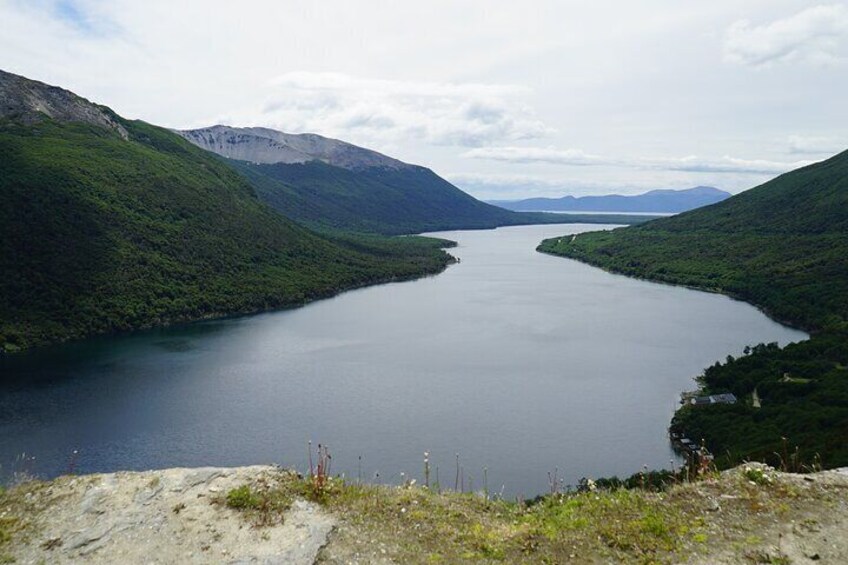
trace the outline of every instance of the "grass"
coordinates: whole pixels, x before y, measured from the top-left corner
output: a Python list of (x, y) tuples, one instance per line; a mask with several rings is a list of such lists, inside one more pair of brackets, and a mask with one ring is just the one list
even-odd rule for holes
[(12, 563), (16, 561), (9, 553), (15, 544), (26, 541), (34, 535), (35, 529), (31, 519), (38, 511), (37, 496), (45, 483), (30, 480), (8, 488), (0, 487), (0, 563)]
[[(382, 548), (397, 562), (423, 562), (452, 563), (468, 561), (554, 563), (577, 556), (593, 556), (639, 563), (662, 563), (690, 544), (697, 545), (705, 540), (697, 518), (680, 504), (667, 505), (664, 495), (640, 490), (619, 490), (549, 495), (530, 503), (495, 500), (479, 495), (450, 492), (439, 493), (422, 486), (393, 487), (347, 483), (337, 478), (329, 479), (320, 496), (316, 496), (313, 479), (286, 473), (267, 496), (287, 499), (304, 498), (319, 502), (357, 532), (351, 539), (368, 540), (362, 551)], [(227, 493), (228, 506), (232, 500), (248, 519), (259, 503), (259, 495), (255, 485), (244, 485)]]
[[(751, 464), (724, 473), (708, 472), (696, 481), (671, 484), (663, 491), (617, 488), (549, 494), (530, 501), (509, 501), (480, 495), (436, 490), (409, 484), (396, 487), (344, 482), (338, 478), (327, 478), (319, 496), (313, 478), (286, 471), (270, 487), (270, 494), (288, 500), (303, 498), (317, 502), (341, 522), (324, 556), (332, 562), (383, 560), (406, 563), (545, 563), (580, 562), (677, 563), (696, 558), (709, 563), (710, 555), (721, 555), (725, 563), (731, 550), (737, 562), (786, 563), (781, 547), (780, 526), (790, 520), (817, 532), (824, 510), (839, 505), (845, 492), (794, 476), (780, 474), (766, 466)], [(256, 503), (257, 484), (236, 488), (227, 496), (246, 501), (242, 510), (249, 521)]]
[[(311, 500), (336, 519), (337, 527), (321, 558), (333, 562), (464, 563), (505, 563), (622, 562), (627, 563), (730, 562), (783, 563), (788, 546), (780, 536), (790, 522), (805, 532), (831, 532), (844, 518), (845, 483), (827, 483), (833, 475), (812, 478), (780, 473), (756, 464), (723, 473), (709, 472), (696, 481), (673, 484), (660, 492), (649, 489), (602, 488), (549, 494), (530, 501), (508, 501), (479, 494), (443, 492), (410, 483), (396, 487), (347, 482), (327, 475), (317, 490), (315, 476), (303, 477), (292, 471), (262, 473), (211, 500), (224, 514), (237, 515), (264, 540), (274, 532), (262, 530), (282, 525), (295, 500)], [(0, 493), (0, 561), (14, 557), (16, 546), (62, 551), (61, 540), (38, 530), (41, 516), (67, 494), (51, 494), (50, 483), (27, 483)], [(181, 503), (171, 510), (179, 515), (186, 507)]]
[[(253, 484), (240, 486), (229, 491), (223, 498), (215, 501), (222, 504), (229, 508), (242, 512), (247, 520), (256, 527), (263, 527), (283, 523), (284, 514), (290, 507), (294, 497), (288, 488), (281, 488), (281, 481), (262, 479)], [(280, 477), (284, 482), (288, 482), (288, 476)]]

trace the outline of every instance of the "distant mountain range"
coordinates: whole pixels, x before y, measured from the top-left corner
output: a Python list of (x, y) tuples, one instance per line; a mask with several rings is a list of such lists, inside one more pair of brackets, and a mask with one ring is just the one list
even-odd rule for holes
[(731, 194), (713, 187), (699, 186), (693, 188), (677, 190), (667, 189), (653, 190), (642, 194), (631, 196), (620, 195), (586, 196), (582, 197), (566, 196), (559, 198), (534, 198), (512, 201), (487, 201), (491, 204), (514, 211), (589, 212), (650, 213), (679, 213), (719, 202), (731, 196)]
[[(514, 212), (482, 202), (465, 193), (427, 168), (405, 163), (382, 154), (341, 141), (313, 134), (289, 134), (265, 128), (240, 128), (217, 125), (212, 127), (175, 132), (196, 145), (222, 156), (251, 183), (262, 200), (275, 209), (300, 223), (319, 230), (336, 230), (377, 233), (389, 235), (456, 229), (474, 229), (513, 225), (563, 222), (564, 218), (548, 214)], [(603, 219), (586, 217), (581, 220), (598, 222)], [(628, 223), (634, 219), (619, 218)]]

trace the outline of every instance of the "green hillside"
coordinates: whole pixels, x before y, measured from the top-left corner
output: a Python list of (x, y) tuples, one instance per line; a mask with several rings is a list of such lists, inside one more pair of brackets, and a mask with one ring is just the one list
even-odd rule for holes
[[(705, 389), (712, 392), (732, 391), (746, 401), (730, 408), (683, 409), (674, 422), (693, 436), (705, 438), (709, 447), (728, 461), (753, 454), (770, 457), (783, 452), (782, 436), (810, 462), (817, 453), (828, 466), (848, 464), (848, 452), (842, 446), (848, 444), (848, 312), (848, 151), (827, 160), (783, 175), (767, 183), (712, 206), (633, 227), (545, 240), (538, 250), (577, 259), (618, 273), (729, 294), (757, 305), (777, 319), (814, 332), (811, 340), (782, 350), (773, 346), (708, 369), (702, 379)], [(750, 405), (750, 396), (756, 388), (764, 406), (758, 410)]]
[(288, 217), (313, 228), (389, 234), (404, 234), (457, 229), (478, 229), (512, 225), (548, 223), (634, 223), (646, 220), (637, 216), (565, 215), (514, 212), (484, 203), (463, 192), (427, 168), (411, 166), (396, 169), (372, 167), (353, 170), (315, 161), (299, 164), (258, 164), (235, 160), (228, 160), (254, 187), (262, 200)]
[[(3, 201), (0, 216), (0, 350), (10, 351), (95, 334), (295, 305), (359, 285), (441, 271), (449, 259), (437, 241), (414, 237), (396, 241), (372, 237), (327, 238), (304, 229), (259, 202), (251, 185), (218, 158), (196, 147), (169, 131), (140, 122), (126, 122), (103, 107), (84, 106), (86, 113), (107, 112), (123, 130), (76, 122), (57, 121), (29, 114), (0, 118), (0, 189)], [(80, 106), (84, 101), (64, 91), (29, 81), (46, 99), (59, 93)]]

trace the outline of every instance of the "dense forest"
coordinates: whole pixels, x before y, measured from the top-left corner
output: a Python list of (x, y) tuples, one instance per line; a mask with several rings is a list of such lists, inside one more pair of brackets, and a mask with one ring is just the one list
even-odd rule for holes
[[(440, 271), (452, 258), (440, 248), (446, 242), (416, 237), (392, 239), (377, 236), (316, 234), (282, 216), (259, 201), (252, 186), (218, 157), (196, 147), (169, 131), (140, 122), (130, 122), (110, 113), (115, 128), (29, 116), (25, 119), (0, 118), (0, 188), (4, 203), (0, 215), (0, 351), (10, 351), (101, 333), (130, 330), (182, 321), (296, 305), (360, 285), (419, 276)], [(89, 113), (108, 111), (78, 99), (71, 100)]]
[(515, 212), (484, 203), (463, 192), (427, 168), (414, 166), (393, 169), (374, 167), (351, 170), (317, 161), (294, 164), (259, 164), (227, 159), (228, 163), (245, 176), (265, 203), (294, 220), (317, 230), (339, 230), (390, 235), (461, 229), (487, 229), (501, 226), (550, 223), (637, 223), (650, 219), (633, 215), (557, 214)]
[[(545, 240), (539, 247), (540, 251), (574, 258), (618, 273), (728, 294), (759, 306), (776, 319), (810, 331), (812, 339), (782, 349), (772, 344), (748, 347), (746, 355), (708, 368), (699, 379), (706, 393), (733, 392), (741, 399), (736, 405), (683, 408), (676, 414), (673, 425), (704, 441), (725, 466), (750, 457), (810, 466), (819, 462), (829, 467), (848, 464), (848, 312), (848, 151), (826, 161), (793, 171), (727, 200), (708, 207), (637, 226)], [(754, 407), (753, 394), (756, 389), (761, 407)]]

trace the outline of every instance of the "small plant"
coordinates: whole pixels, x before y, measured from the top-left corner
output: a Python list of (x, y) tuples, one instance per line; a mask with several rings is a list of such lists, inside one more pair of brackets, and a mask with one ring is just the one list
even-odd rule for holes
[(577, 493), (593, 492), (597, 491), (597, 486), (596, 482), (592, 479), (583, 477), (579, 480), (577, 486)]
[(333, 487), (333, 480), (331, 476), (331, 469), (332, 457), (327, 446), (319, 444), (317, 451), (317, 464), (313, 463), (311, 448), (311, 441), (310, 444), (309, 462), (310, 466), (310, 474), (308, 482), (308, 495), (314, 500), (320, 502), (324, 502), (329, 494)]
[(66, 473), (67, 475), (71, 475), (75, 474), (79, 455), (79, 450), (74, 450), (69, 458)]
[(261, 506), (261, 500), (259, 496), (253, 492), (249, 485), (244, 485), (229, 491), (226, 497), (226, 505), (231, 508), (240, 510), (257, 509)]
[(425, 487), (429, 489), (430, 487), (430, 471), (429, 452), (424, 451), (424, 467)]
[(3, 479), (7, 487), (12, 487), (24, 484), (35, 480), (37, 477), (34, 471), (36, 463), (36, 457), (26, 453), (22, 453), (15, 457), (14, 461), (11, 467), (10, 473)]
[[(261, 479), (254, 485), (243, 485), (229, 491), (224, 499), (225, 506), (244, 513), (249, 520), (257, 527), (273, 525), (283, 521), (284, 513), (291, 507), (291, 494), (288, 490), (277, 485), (269, 484), (265, 479)], [(180, 504), (173, 508), (174, 513), (178, 513), (184, 509), (186, 505)]]
[(755, 466), (745, 465), (742, 470), (743, 475), (750, 483), (762, 486), (767, 486), (773, 484), (774, 480), (773, 474), (770, 472), (770, 468), (762, 466)]
[(564, 479), (559, 478), (558, 468), (555, 468), (553, 474), (550, 472), (547, 473), (548, 478), (549, 490), (550, 495), (557, 495), (561, 494), (564, 490)]
[(0, 517), (0, 563), (8, 563), (13, 562), (13, 558), (5, 554), (4, 548), (12, 542), (14, 532), (15, 532), (20, 528), (20, 524), (18, 520), (14, 518), (4, 517)]

